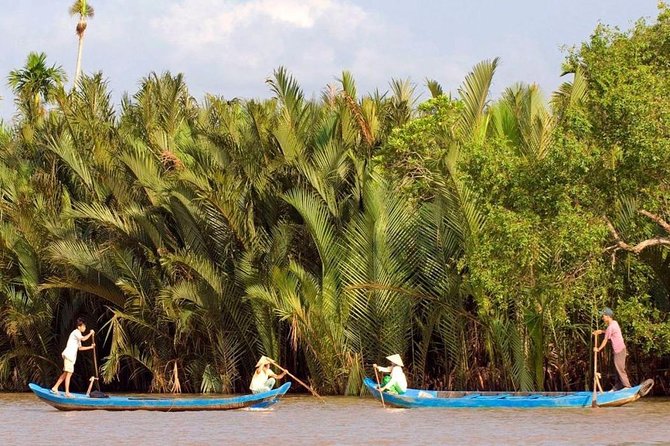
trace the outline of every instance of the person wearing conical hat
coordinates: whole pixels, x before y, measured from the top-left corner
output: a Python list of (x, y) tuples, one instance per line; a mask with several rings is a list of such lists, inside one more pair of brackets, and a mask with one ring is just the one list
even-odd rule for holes
[(376, 363), (372, 366), (383, 373), (389, 373), (389, 375), (385, 376), (381, 382), (381, 386), (379, 390), (394, 394), (404, 394), (407, 389), (407, 380), (403, 370), (404, 364), (399, 354), (394, 354), (386, 357), (392, 364), (388, 367), (379, 367)]
[(254, 394), (266, 392), (272, 390), (277, 380), (283, 378), (287, 372), (285, 371), (278, 375), (273, 372), (270, 367), (272, 360), (265, 356), (261, 356), (256, 365), (256, 369), (253, 375), (251, 383), (249, 388)]

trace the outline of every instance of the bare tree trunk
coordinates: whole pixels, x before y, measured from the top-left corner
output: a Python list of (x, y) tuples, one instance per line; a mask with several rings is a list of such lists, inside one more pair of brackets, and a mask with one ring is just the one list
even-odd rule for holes
[(84, 35), (82, 32), (79, 36), (77, 57), (75, 73), (74, 82), (75, 87), (77, 83), (81, 74), (81, 62), (82, 58), (83, 40)]

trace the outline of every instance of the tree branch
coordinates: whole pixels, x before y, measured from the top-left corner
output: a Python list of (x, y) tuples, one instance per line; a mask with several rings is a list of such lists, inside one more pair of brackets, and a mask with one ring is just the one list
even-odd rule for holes
[[(607, 225), (611, 233), (615, 239), (616, 245), (619, 248), (635, 254), (640, 254), (645, 249), (655, 246), (670, 246), (670, 238), (657, 236), (643, 241), (633, 246), (625, 242), (620, 236), (611, 222), (604, 216)], [(669, 225), (659, 217), (644, 210), (640, 210), (639, 213), (648, 217), (660, 225), (670, 233), (670, 225)]]
[(665, 221), (659, 216), (643, 209), (642, 209), (637, 212), (649, 218), (660, 226), (669, 234), (670, 234), (670, 224)]

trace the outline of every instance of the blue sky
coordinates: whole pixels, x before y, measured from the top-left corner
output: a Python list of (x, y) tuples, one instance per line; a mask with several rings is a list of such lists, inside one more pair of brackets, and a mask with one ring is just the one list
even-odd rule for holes
[[(205, 92), (229, 97), (268, 97), (270, 93), (264, 81), (277, 66), (284, 65), (294, 74), (308, 95), (316, 94), (339, 77), (342, 70), (352, 71), (360, 91), (387, 90), (390, 78), (410, 78), (421, 87), (427, 77), (437, 79), (448, 90), (454, 92), (471, 67), (481, 60), (500, 56), (501, 62), (493, 87), (494, 94), (517, 81), (538, 83), (547, 94), (563, 81), (559, 76), (564, 53), (561, 48), (585, 41), (599, 22), (627, 29), (640, 17), (655, 18), (657, 0), (417, 0), (413, 2), (386, 0), (90, 0), (97, 13), (89, 24), (84, 45), (83, 69), (88, 73), (102, 71), (109, 81), (116, 102), (125, 91), (134, 92), (141, 78), (153, 71), (183, 72), (193, 95), (200, 100)], [(49, 62), (62, 65), (72, 79), (76, 54), (75, 19), (68, 16), (69, 0), (0, 0), (0, 34), (3, 48), (0, 52), (0, 117), (9, 120), (13, 112), (12, 95), (5, 82), (9, 70), (22, 66), (29, 51), (47, 52)]]

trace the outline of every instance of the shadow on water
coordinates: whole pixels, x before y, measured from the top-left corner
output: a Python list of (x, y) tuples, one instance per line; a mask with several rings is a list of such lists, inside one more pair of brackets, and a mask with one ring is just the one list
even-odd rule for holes
[(589, 444), (670, 444), (670, 399), (649, 398), (621, 408), (574, 409), (384, 409), (372, 398), (328, 397), (326, 405), (308, 396), (289, 396), (271, 410), (249, 410), (218, 412), (112, 412), (102, 411), (80, 412), (61, 412), (39, 401), (31, 394), (0, 394), (0, 429), (3, 445), (26, 444), (65, 444), (78, 443), (77, 438), (98, 444), (180, 444), (197, 445), (220, 444), (375, 444), (464, 444), (468, 445), (517, 444)]

